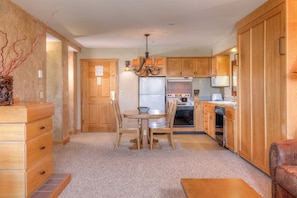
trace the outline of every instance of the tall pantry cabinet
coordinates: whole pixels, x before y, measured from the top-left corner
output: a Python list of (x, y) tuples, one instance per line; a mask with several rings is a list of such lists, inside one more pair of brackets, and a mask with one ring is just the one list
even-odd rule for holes
[[(268, 164), (269, 149), (272, 142), (284, 139), (297, 138), (297, 106), (293, 98), (296, 98), (297, 77), (292, 71), (294, 67), (294, 62), (288, 60), (294, 56), (296, 62), (297, 50), (289, 50), (292, 45), (297, 45), (291, 41), (296, 34), (296, 26), (297, 19), (296, 14), (288, 18), (289, 14), (297, 11), (296, 0), (272, 0), (267, 2), (237, 23), (239, 58), (239, 93), (238, 97), (239, 111), (239, 120), (238, 124), (239, 140), (239, 155), (249, 161), (263, 171), (269, 174), (269, 162)], [(295, 35), (291, 32), (295, 30)], [(294, 90), (290, 89), (295, 86)]]

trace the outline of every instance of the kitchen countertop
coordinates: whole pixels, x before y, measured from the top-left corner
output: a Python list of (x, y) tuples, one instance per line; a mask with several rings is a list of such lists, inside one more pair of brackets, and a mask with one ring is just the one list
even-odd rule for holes
[(235, 108), (233, 109), (237, 109), (238, 108), (237, 103), (238, 102), (228, 101), (198, 101), (201, 102), (206, 102), (210, 103), (217, 104), (220, 106), (220, 105), (225, 106), (229, 106)]

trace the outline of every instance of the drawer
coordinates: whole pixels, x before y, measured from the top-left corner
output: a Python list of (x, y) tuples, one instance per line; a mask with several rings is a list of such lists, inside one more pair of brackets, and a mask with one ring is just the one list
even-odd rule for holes
[(25, 139), (25, 124), (0, 124), (0, 140), (1, 142), (6, 141), (24, 141)]
[(13, 171), (15, 172), (0, 172), (0, 197), (6, 198), (11, 197), (25, 197), (25, 173), (23, 172)]
[(23, 143), (0, 143), (0, 169), (24, 169), (25, 167), (25, 144)]
[(51, 131), (40, 136), (34, 138), (27, 142), (27, 168), (29, 168), (40, 160), (40, 159), (49, 154), (52, 153), (52, 135)]
[(52, 120), (50, 117), (48, 118), (43, 119), (28, 123), (26, 126), (26, 132), (27, 140), (28, 140), (37, 136), (43, 134), (52, 130)]
[(39, 162), (27, 171), (26, 175), (27, 191), (26, 191), (27, 196), (29, 196), (37, 190), (51, 175), (53, 171), (53, 163), (52, 154), (50, 154), (44, 158)]

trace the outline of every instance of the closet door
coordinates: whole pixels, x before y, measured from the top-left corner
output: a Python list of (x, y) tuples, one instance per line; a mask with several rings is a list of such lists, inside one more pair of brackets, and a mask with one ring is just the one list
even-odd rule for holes
[(283, 139), (287, 139), (286, 136), (286, 118), (286, 103), (285, 105), (286, 97), (286, 75), (285, 50), (286, 48), (284, 44), (285, 26), (285, 7), (284, 3), (274, 9), (273, 15), (266, 19), (266, 72), (266, 83), (265, 87), (266, 101), (266, 145), (265, 143), (266, 150), (265, 155), (266, 157), (265, 162), (267, 172), (268, 170), (268, 155), (269, 147), (272, 142)]
[(250, 75), (251, 77), (250, 60), (251, 56), (250, 51), (250, 36), (251, 32), (249, 28), (248, 30), (241, 32), (238, 36), (240, 57), (239, 64), (239, 83), (240, 89), (238, 90), (239, 94), (239, 105), (240, 107), (238, 111), (239, 115), (239, 125), (238, 129), (239, 139), (239, 150), (238, 148), (239, 155), (249, 161), (251, 160), (251, 108), (250, 110), (251, 102), (251, 93), (250, 84), (251, 80)]
[(252, 157), (252, 163), (259, 167), (264, 168), (263, 166), (265, 158), (265, 117), (264, 113), (265, 105), (264, 99), (265, 95), (264, 93), (265, 87), (264, 81), (265, 83), (265, 62), (264, 64), (265, 52), (264, 46), (265, 42), (265, 22), (262, 22), (251, 28), (251, 74), (251, 110), (250, 114), (251, 118), (251, 138), (252, 154), (251, 159)]

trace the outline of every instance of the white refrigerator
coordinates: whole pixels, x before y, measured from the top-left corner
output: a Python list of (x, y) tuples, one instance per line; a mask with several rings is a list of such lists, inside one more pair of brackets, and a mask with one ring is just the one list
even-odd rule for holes
[(139, 106), (146, 106), (151, 108), (149, 109), (157, 109), (161, 110), (165, 112), (166, 97), (166, 81), (165, 77), (139, 77)]

